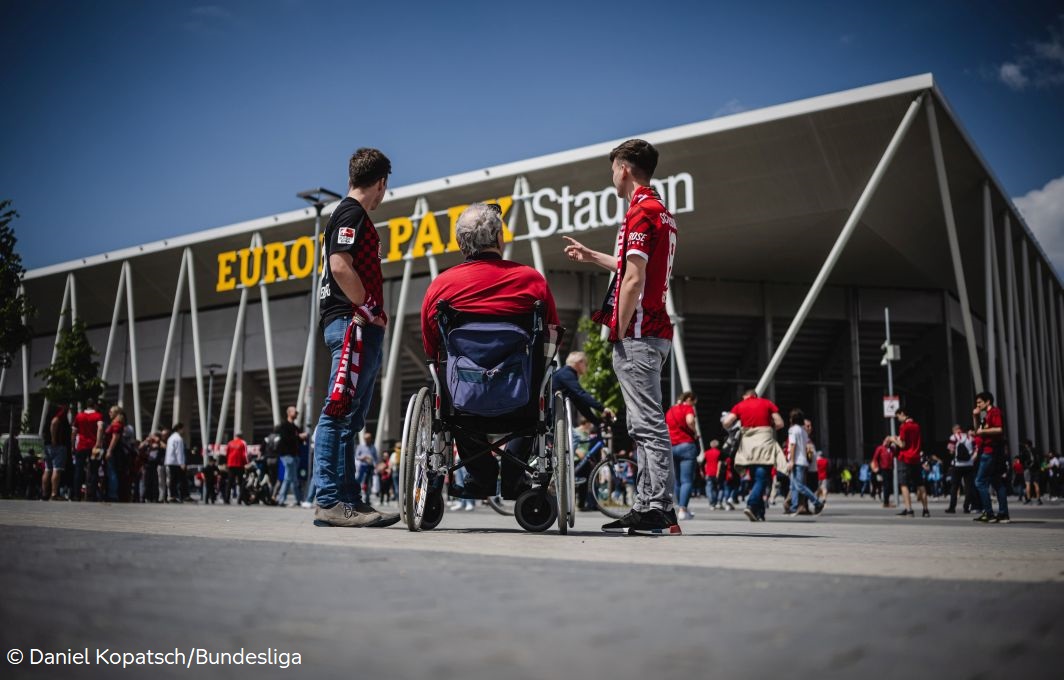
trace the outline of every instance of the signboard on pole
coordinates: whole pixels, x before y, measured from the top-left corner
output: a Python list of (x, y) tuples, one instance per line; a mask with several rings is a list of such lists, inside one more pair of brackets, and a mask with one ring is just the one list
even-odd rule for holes
[(892, 396), (884, 396), (883, 401), (883, 410), (884, 418), (894, 418), (900, 406), (900, 397), (896, 395)]

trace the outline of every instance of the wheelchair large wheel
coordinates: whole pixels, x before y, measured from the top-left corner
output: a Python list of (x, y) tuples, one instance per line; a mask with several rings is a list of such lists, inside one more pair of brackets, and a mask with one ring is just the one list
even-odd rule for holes
[(423, 387), (416, 393), (410, 412), (410, 420), (407, 428), (407, 437), (403, 447), (403, 457), (406, 461), (403, 467), (403, 477), (401, 484), (403, 503), (406, 525), (410, 531), (418, 531), (422, 529), (426, 503), (430, 494), (429, 458), (432, 448), (432, 434), (433, 406), (431, 393), (427, 387)]
[(406, 523), (406, 507), (404, 501), (405, 494), (406, 466), (411, 459), (406, 450), (408, 439), (409, 429), (411, 422), (411, 417), (418, 394), (415, 393), (409, 400), (404, 417), (399, 460), (399, 470), (397, 471), (399, 482), (399, 486), (397, 502), (399, 507), (400, 517), (401, 522)]
[(514, 506), (514, 513), (519, 525), (527, 531), (536, 533), (545, 531), (551, 527), (558, 517), (557, 506), (555, 496), (550, 494), (543, 486), (523, 492), (517, 499)]
[(553, 442), (555, 479), (554, 484), (558, 508), (558, 530), (563, 536), (575, 523), (575, 491), (572, 452), (572, 445), (567, 401), (559, 394), (555, 394), (553, 416), (554, 424)]
[(593, 494), (598, 509), (608, 517), (616, 519), (622, 517), (630, 511), (634, 502), (634, 481), (636, 477), (636, 463), (629, 458), (611, 458), (601, 461), (596, 465), (588, 479), (589, 493)]

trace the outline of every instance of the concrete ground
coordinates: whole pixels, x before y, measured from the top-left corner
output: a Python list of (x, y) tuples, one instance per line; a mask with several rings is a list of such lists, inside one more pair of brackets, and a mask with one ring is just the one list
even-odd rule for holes
[[(700, 504), (680, 537), (628, 537), (601, 534), (598, 513), (581, 513), (571, 535), (529, 534), (487, 508), (448, 514), (438, 530), (414, 534), (400, 528), (369, 530), (315, 528), (309, 510), (229, 506), (117, 505), (2, 501), (0, 507), (0, 652), (22, 651), (23, 662), (0, 661), (2, 678), (103, 677), (207, 677), (429, 678), (736, 679), (774, 674), (824, 678), (1064, 678), (1064, 503), (1012, 507), (1013, 525), (977, 526), (965, 515), (945, 515), (943, 503), (932, 504), (932, 518), (898, 518), (871, 500), (834, 498), (821, 517), (784, 519), (774, 507), (766, 523), (750, 524), (740, 512), (712, 512)], [(123, 669), (98, 664), (96, 653), (175, 650), (299, 652), (300, 666), (143, 666)], [(74, 652), (87, 648), (93, 663), (86, 666), (30, 665), (31, 650)]]

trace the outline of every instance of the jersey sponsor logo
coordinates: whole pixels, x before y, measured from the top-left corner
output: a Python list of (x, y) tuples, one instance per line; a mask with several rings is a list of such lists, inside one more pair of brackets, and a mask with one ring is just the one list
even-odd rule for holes
[(331, 296), (331, 287), (329, 283), (324, 283), (319, 289), (319, 300), (324, 300)]
[(342, 227), (337, 230), (337, 242), (341, 245), (349, 245), (354, 243), (355, 235), (355, 229), (347, 227)]
[(648, 236), (649, 235), (645, 233), (633, 232), (628, 235), (628, 243), (630, 244), (645, 245)]

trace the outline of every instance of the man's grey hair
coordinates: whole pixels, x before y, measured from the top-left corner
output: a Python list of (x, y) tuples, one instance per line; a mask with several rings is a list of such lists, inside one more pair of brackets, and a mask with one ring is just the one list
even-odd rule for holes
[(466, 208), (459, 217), (455, 225), (456, 239), (463, 254), (467, 256), (475, 255), (487, 249), (497, 248), (499, 235), (502, 230), (502, 223), (501, 216), (497, 208), (483, 203), (474, 203)]
[(581, 362), (582, 361), (586, 361), (586, 354), (581, 351), (573, 351), (568, 354), (566, 361), (566, 365), (572, 367)]

